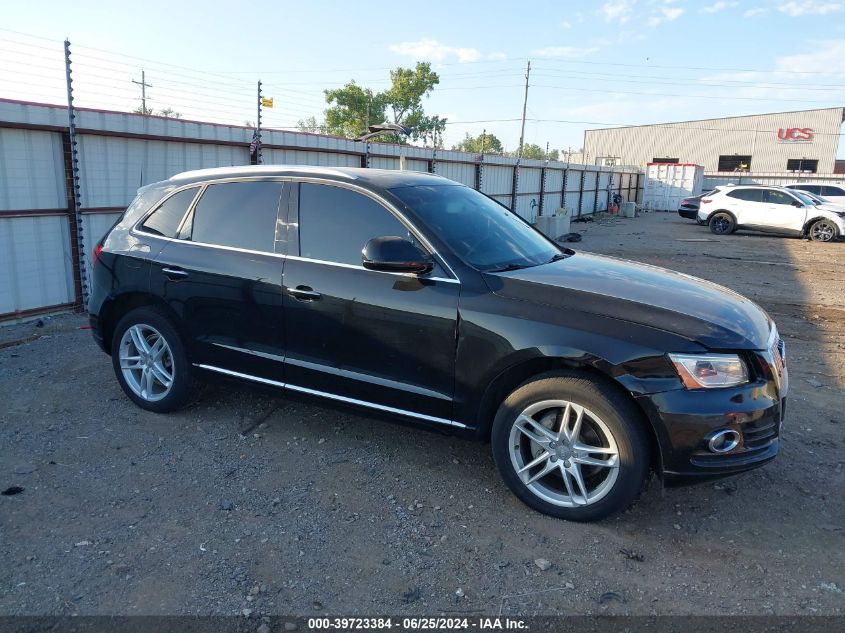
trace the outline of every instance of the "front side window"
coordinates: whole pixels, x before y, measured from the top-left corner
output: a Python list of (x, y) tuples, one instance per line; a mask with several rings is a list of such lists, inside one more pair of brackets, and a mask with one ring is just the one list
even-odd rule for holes
[(362, 266), (362, 251), (367, 242), (374, 237), (387, 236), (410, 237), (408, 230), (389, 210), (368, 196), (345, 188), (311, 183), (302, 183), (300, 187), (299, 210), (299, 224), (300, 256), (307, 258), (330, 262)]
[(751, 202), (761, 202), (761, 190), (757, 189), (740, 189), (732, 191), (727, 194), (730, 197)]
[(171, 238), (175, 238), (180, 225), (198, 190), (197, 186), (176, 193), (163, 202), (143, 223), (140, 228), (145, 231), (156, 235)]
[(491, 271), (534, 266), (551, 261), (557, 256), (563, 256), (561, 251), (507, 208), (475, 190), (462, 185), (422, 185), (393, 188), (391, 192), (416, 213), (419, 218), (461, 259), (478, 270)]
[(763, 190), (763, 201), (770, 204), (790, 205), (796, 200), (791, 196), (782, 191), (772, 190)]
[(209, 185), (195, 207), (190, 235), (183, 236), (195, 242), (270, 253), (274, 252), (275, 235), (282, 185), (278, 182), (253, 181), (226, 183)]

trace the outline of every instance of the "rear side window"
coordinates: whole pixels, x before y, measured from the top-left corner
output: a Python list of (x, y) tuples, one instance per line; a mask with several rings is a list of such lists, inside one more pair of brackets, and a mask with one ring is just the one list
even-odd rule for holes
[(325, 185), (302, 183), (300, 187), (299, 218), (300, 255), (305, 258), (362, 266), (362, 249), (370, 239), (380, 236), (409, 237), (408, 230), (391, 212), (374, 200), (364, 195), (347, 189)]
[(197, 186), (179, 192), (165, 200), (141, 225), (142, 230), (157, 235), (170, 238), (175, 238), (180, 224), (198, 190)]
[(763, 201), (770, 204), (791, 205), (796, 199), (783, 191), (771, 190), (763, 190)]
[(802, 185), (798, 186), (794, 186), (789, 188), (810, 192), (817, 195), (821, 195), (822, 187), (818, 185)]
[(821, 189), (821, 196), (845, 196), (845, 191), (842, 187), (834, 186), (822, 186)]
[(757, 189), (740, 189), (738, 190), (732, 191), (727, 194), (730, 197), (746, 201), (759, 202), (761, 201), (761, 190)]
[(270, 253), (274, 252), (275, 235), (282, 185), (278, 182), (237, 182), (209, 185), (195, 207), (190, 237), (191, 241)]

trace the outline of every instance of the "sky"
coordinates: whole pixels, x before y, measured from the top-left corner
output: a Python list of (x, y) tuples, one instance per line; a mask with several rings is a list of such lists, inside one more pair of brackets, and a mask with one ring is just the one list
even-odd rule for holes
[(312, 114), (319, 119), (326, 106), (322, 91), (352, 81), (375, 90), (389, 86), (389, 69), (430, 60), (441, 82), (423, 103), (427, 113), (447, 117), (446, 147), (485, 130), (498, 136), (509, 150), (518, 145), (527, 60), (531, 60), (525, 141), (562, 150), (581, 148), (585, 129), (816, 108), (845, 106), (845, 1), (719, 0), (650, 0), (481, 2), (428, 0), (424, 3), (309, 1), (243, 2), (148, 0), (140, 3), (43, 1), (4, 3), (0, 35), (0, 97), (61, 104), (66, 102), (62, 41), (69, 38), (74, 62), (74, 91), (77, 105), (129, 111), (140, 103), (142, 69), (146, 75), (148, 107), (176, 109), (184, 118), (241, 124), (254, 122), (257, 81), (262, 80), (264, 96), (274, 97), (274, 108), (264, 110), (263, 125), (283, 129)]

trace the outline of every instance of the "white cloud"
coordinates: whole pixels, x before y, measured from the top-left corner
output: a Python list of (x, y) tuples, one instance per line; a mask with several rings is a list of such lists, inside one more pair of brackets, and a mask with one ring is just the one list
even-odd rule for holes
[(746, 10), (743, 14), (744, 17), (749, 18), (759, 15), (767, 13), (768, 9), (764, 7), (757, 7)]
[(635, 4), (635, 0), (610, 0), (601, 6), (600, 12), (608, 22), (617, 21), (622, 24), (628, 21), (631, 13)]
[(582, 48), (567, 46), (550, 46), (534, 50), (531, 54), (538, 57), (553, 58), (578, 58), (587, 56), (598, 52), (599, 48), (597, 47)]
[(731, 2), (720, 0), (713, 4), (702, 8), (700, 12), (707, 13), (716, 13), (721, 11), (730, 7), (736, 6), (739, 2)]
[(837, 75), (845, 74), (845, 40), (823, 40), (814, 42), (814, 51), (810, 53), (799, 54), (781, 57), (776, 62), (776, 70), (790, 72), (816, 72)]
[(503, 52), (498, 51), (487, 54), (486, 58), (491, 61), (498, 61), (507, 59), (507, 55)]
[(565, 21), (561, 22), (561, 27), (565, 29), (571, 29), (572, 27), (572, 23), (568, 21)]
[(671, 22), (678, 18), (683, 14), (685, 10), (681, 8), (671, 7), (664, 7), (660, 9), (660, 14), (651, 16), (647, 21), (648, 26), (655, 27), (665, 22)]
[(392, 45), (388, 48), (393, 52), (405, 56), (432, 61), (441, 62), (454, 58), (460, 63), (464, 63), (477, 61), (482, 58), (482, 53), (475, 48), (459, 47), (452, 47), (433, 39), (424, 38), (414, 42), (404, 42)]
[(783, 3), (778, 6), (778, 10), (791, 16), (816, 15), (826, 15), (832, 13), (837, 13), (845, 10), (845, 3), (841, 2), (820, 2), (816, 0), (803, 0), (800, 2), (793, 1)]

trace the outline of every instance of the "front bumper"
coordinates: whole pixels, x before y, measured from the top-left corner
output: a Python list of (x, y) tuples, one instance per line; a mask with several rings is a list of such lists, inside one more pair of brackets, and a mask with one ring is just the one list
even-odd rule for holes
[[(728, 476), (759, 467), (774, 459), (778, 453), (780, 432), (785, 412), (788, 377), (785, 366), (776, 377), (774, 367), (767, 366), (769, 354), (759, 353), (760, 376), (753, 382), (734, 388), (693, 390), (681, 389), (655, 394), (638, 396), (638, 401), (648, 416), (657, 434), (661, 459), (661, 468), (664, 484), (668, 486), (688, 484)], [(708, 434), (722, 429), (731, 429), (739, 433), (739, 442), (733, 450), (719, 454), (708, 448)]]

